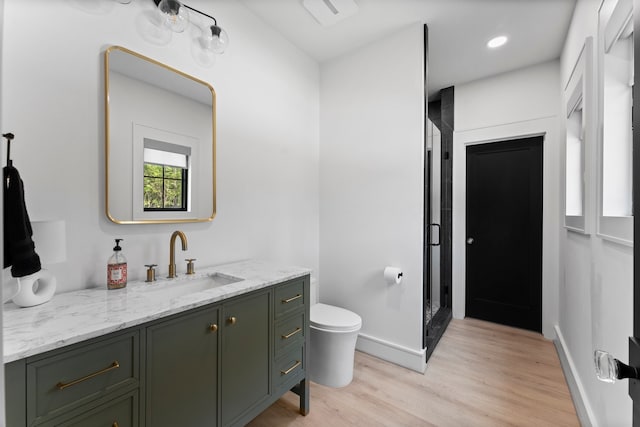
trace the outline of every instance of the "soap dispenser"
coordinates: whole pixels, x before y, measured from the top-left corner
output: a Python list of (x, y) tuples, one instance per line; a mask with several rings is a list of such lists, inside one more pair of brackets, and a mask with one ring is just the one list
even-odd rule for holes
[(115, 239), (116, 245), (113, 249), (113, 255), (109, 258), (107, 268), (107, 283), (108, 289), (117, 289), (124, 288), (127, 283), (127, 262), (124, 256), (121, 252), (122, 249), (118, 243), (124, 239)]

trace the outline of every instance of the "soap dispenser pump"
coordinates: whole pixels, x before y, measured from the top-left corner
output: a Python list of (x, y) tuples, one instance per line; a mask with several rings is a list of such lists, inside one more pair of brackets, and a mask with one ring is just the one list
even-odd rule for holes
[(113, 249), (113, 255), (109, 258), (107, 268), (107, 283), (108, 289), (117, 289), (124, 288), (127, 283), (127, 260), (121, 252), (122, 249), (118, 243), (124, 239), (115, 239), (116, 245)]

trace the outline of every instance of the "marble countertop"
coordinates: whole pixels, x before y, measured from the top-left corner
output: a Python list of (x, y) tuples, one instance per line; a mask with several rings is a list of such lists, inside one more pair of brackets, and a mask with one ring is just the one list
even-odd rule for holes
[[(124, 289), (110, 290), (103, 288), (95, 288), (58, 294), (50, 301), (42, 305), (28, 308), (20, 308), (12, 303), (4, 305), (3, 326), (4, 363), (10, 362), (120, 330), (219, 301), (288, 280), (309, 274), (310, 270), (306, 268), (281, 266), (262, 261), (248, 260), (201, 269), (192, 276), (181, 275), (175, 279), (159, 279), (153, 283), (131, 282)], [(188, 290), (189, 284), (214, 273), (244, 279), (237, 282), (222, 286), (194, 292)], [(185, 290), (184, 295), (178, 288), (182, 285)]]

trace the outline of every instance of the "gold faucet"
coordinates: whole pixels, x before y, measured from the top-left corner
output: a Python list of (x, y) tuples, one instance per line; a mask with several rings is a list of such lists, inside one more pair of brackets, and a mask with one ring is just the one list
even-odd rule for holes
[(176, 237), (180, 237), (181, 242), (183, 251), (187, 250), (187, 239), (185, 234), (181, 231), (178, 230), (173, 232), (170, 239), (170, 250), (169, 271), (168, 278), (176, 278), (175, 249), (175, 245)]

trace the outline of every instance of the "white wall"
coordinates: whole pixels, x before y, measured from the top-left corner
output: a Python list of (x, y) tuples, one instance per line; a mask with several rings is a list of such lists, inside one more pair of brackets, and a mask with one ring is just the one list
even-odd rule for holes
[[(124, 238), (123, 251), (128, 258), (130, 279), (144, 278), (144, 264), (158, 263), (159, 275), (167, 274), (169, 234), (181, 228), (189, 239), (189, 250), (177, 258), (197, 258), (196, 267), (255, 257), (285, 264), (309, 266), (317, 276), (318, 256), (319, 65), (261, 21), (240, 3), (232, 0), (192, 0), (188, 4), (216, 16), (220, 24), (229, 32), (231, 42), (228, 50), (211, 69), (199, 66), (192, 55), (191, 30), (173, 36), (169, 44), (161, 46), (148, 42), (141, 31), (148, 26), (147, 14), (155, 9), (152, 1), (135, 1), (126, 6), (112, 0), (7, 0), (5, 4), (2, 103), (3, 130), (16, 133), (12, 157), (25, 183), (27, 204), (31, 219), (55, 218), (67, 221), (67, 263), (50, 267), (58, 277), (59, 292), (105, 285), (107, 260), (115, 237)], [(210, 223), (170, 225), (117, 225), (106, 220), (104, 198), (104, 93), (103, 50), (117, 43), (210, 83), (217, 92), (217, 217)], [(186, 270), (185, 263), (179, 262), (178, 272)]]
[[(595, 234), (585, 236), (561, 229), (562, 266), (563, 266), (559, 305), (560, 311), (558, 330), (570, 374), (576, 382), (575, 387), (584, 406), (584, 424), (606, 426), (631, 425), (632, 404), (628, 394), (628, 384), (625, 380), (612, 385), (598, 382), (594, 374), (593, 351), (598, 348), (609, 351), (622, 361), (628, 361), (628, 338), (632, 333), (633, 309), (633, 248), (606, 241)], [(590, 36), (597, 40), (599, 0), (578, 0), (571, 25), (561, 58), (561, 91), (566, 84), (586, 38)], [(596, 146), (592, 143), (586, 150), (585, 177), (587, 184), (586, 209), (588, 230), (595, 230), (596, 198)], [(561, 107), (567, 102), (564, 98)]]
[(548, 338), (553, 338), (558, 316), (559, 252), (559, 226), (560, 192), (559, 183), (560, 158), (559, 118), (559, 61), (553, 61), (455, 87), (455, 120), (453, 169), (453, 314), (457, 319), (465, 316), (465, 242), (466, 146), (472, 144), (544, 134), (543, 153), (543, 271), (542, 275), (543, 297), (543, 334)]
[[(424, 120), (422, 24), (415, 24), (404, 30), (335, 60), (321, 65), (320, 227), (320, 266), (322, 273), (319, 301), (344, 307), (359, 314), (363, 321), (358, 348), (380, 357), (417, 370), (424, 370), (424, 352), (422, 348), (422, 265)], [(387, 265), (401, 267), (404, 272), (403, 282), (398, 286), (388, 286), (383, 279), (383, 270)]]

